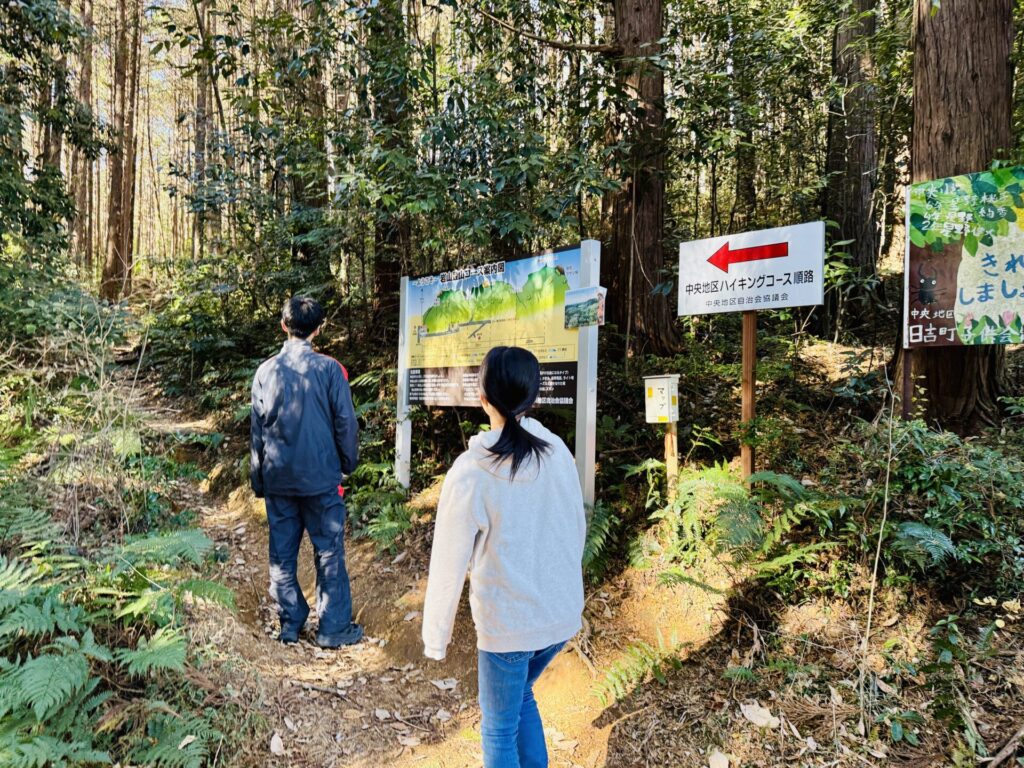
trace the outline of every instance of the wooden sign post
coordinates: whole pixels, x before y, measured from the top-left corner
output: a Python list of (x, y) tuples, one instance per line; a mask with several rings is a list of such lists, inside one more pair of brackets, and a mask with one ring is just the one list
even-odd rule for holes
[[(744, 437), (748, 437), (755, 417), (755, 402), (757, 343), (757, 314), (759, 310), (818, 305), (823, 301), (824, 265), (824, 222), (811, 223), (730, 235), (680, 244), (678, 315), (682, 316), (742, 311), (742, 368), (741, 413)], [(741, 443), (741, 466), (744, 479), (753, 474), (755, 466), (755, 447), (745, 438)]]
[[(757, 315), (756, 311), (745, 311), (742, 316), (742, 363), (741, 416), (744, 432), (750, 431), (755, 414), (756, 380)], [(741, 464), (743, 479), (747, 478), (755, 472), (755, 448), (749, 441), (743, 440), (741, 444)]]
[(675, 502), (679, 471), (678, 452), (678, 432), (677, 421), (672, 421), (667, 428), (665, 438), (665, 453), (667, 496), (669, 503)]

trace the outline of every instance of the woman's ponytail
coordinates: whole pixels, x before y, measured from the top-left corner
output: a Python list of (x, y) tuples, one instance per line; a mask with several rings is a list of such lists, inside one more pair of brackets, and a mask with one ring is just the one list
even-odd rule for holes
[(521, 466), (532, 458), (539, 461), (550, 448), (550, 444), (526, 430), (518, 420), (533, 405), (539, 392), (540, 382), (539, 361), (530, 351), (521, 348), (500, 346), (491, 349), (485, 358), (480, 371), (480, 381), (483, 392), (488, 401), (506, 420), (498, 441), (488, 449), (498, 463), (511, 457), (510, 479), (514, 478)]

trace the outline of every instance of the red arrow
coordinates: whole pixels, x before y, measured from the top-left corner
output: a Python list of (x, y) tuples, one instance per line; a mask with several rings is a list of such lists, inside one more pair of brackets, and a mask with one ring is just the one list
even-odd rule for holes
[(788, 242), (756, 246), (734, 250), (730, 250), (728, 240), (707, 261), (723, 271), (728, 273), (731, 264), (788, 256)]

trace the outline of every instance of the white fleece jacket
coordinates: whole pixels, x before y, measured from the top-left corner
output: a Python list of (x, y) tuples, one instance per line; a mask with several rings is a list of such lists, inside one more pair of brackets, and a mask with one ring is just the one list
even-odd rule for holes
[(470, 602), (480, 650), (495, 652), (539, 650), (572, 637), (580, 629), (583, 604), (582, 556), (586, 530), (585, 510), (575, 462), (563, 441), (532, 418), (522, 419), (524, 428), (548, 442), (552, 448), (539, 463), (534, 458), (521, 466), (514, 479), (509, 480), (510, 459), (496, 465), (487, 448), (496, 442), (500, 434), (491, 431), (474, 436), (445, 478), (438, 507), (423, 618), (423, 640), (427, 657), (444, 659), (468, 567), (470, 578)]

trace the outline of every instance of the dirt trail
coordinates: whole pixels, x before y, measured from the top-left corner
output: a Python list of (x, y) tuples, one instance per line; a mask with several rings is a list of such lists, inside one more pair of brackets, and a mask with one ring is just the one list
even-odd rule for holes
[[(422, 602), (428, 554), (411, 550), (394, 557), (378, 555), (367, 542), (348, 542), (347, 552), (356, 619), (366, 627), (367, 638), (356, 647), (326, 652), (314, 646), (309, 625), (299, 643), (288, 647), (275, 641), (276, 621), (268, 596), (267, 529), (263, 504), (244, 488), (236, 488), (226, 500), (214, 496), (207, 482), (184, 488), (180, 506), (197, 511), (200, 524), (224, 554), (217, 576), (236, 591), (238, 611), (210, 607), (197, 611), (191, 631), (194, 641), (218, 661), (216, 681), (266, 720), (273, 738), (242, 747), (241, 765), (463, 768), (481, 765), (474, 634), (464, 595), (449, 656), (443, 664), (424, 659), (420, 639)], [(558, 656), (538, 684), (536, 693), (547, 731), (551, 765), (556, 768), (595, 768), (605, 765), (608, 738), (615, 722), (593, 693), (598, 667), (605, 668), (636, 638), (652, 639), (671, 625), (675, 641), (696, 641), (712, 634), (713, 606), (689, 603), (680, 610), (678, 594), (651, 600), (651, 585), (633, 576), (588, 597), (589, 639)], [(200, 434), (214, 431), (210, 423), (182, 418), (172, 410), (143, 403), (141, 410), (150, 429), (167, 434)], [(310, 546), (305, 540), (300, 556), (300, 579), (309, 603), (314, 606), (314, 573)]]

